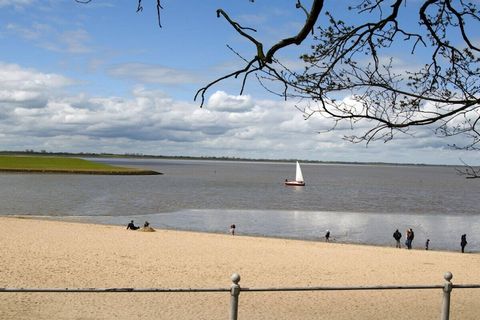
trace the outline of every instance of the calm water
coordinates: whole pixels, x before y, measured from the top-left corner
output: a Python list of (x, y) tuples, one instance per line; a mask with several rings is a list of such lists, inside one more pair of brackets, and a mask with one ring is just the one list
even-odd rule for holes
[(317, 240), (323, 237), (326, 229), (330, 229), (335, 241), (387, 245), (393, 244), (392, 232), (397, 228), (403, 233), (408, 226), (415, 230), (414, 247), (422, 247), (426, 239), (430, 238), (430, 249), (458, 250), (461, 233), (467, 233), (468, 251), (480, 251), (480, 213), (478, 201), (480, 194), (480, 179), (468, 180), (456, 175), (454, 167), (335, 165), (304, 164), (302, 167), (307, 187), (284, 187), (283, 180), (294, 176), (294, 163), (276, 163), (200, 161), (108, 159), (102, 161), (123, 166), (142, 167), (164, 172), (162, 176), (102, 176), (78, 175), (0, 174), (0, 215), (31, 215), (110, 224), (125, 224), (132, 218), (139, 224), (148, 219), (153, 227), (214, 232), (226, 232), (230, 223), (235, 223), (239, 234), (259, 235)]

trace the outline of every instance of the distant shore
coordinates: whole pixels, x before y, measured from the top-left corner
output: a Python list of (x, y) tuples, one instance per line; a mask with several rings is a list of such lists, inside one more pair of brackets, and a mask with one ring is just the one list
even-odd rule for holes
[[(443, 274), (447, 271), (453, 272), (453, 284), (480, 284), (480, 254), (415, 250), (345, 244), (188, 232), (157, 229), (157, 232), (149, 233), (126, 230), (125, 226), (115, 226), (4, 217), (0, 219), (0, 287), (55, 288), (230, 288), (230, 274), (236, 272), (241, 275), (240, 285), (249, 288), (270, 287), (404, 285), (444, 285)], [(230, 295), (226, 293), (186, 293), (56, 294), (2, 293), (0, 297), (0, 319), (49, 319), (53, 317), (65, 319), (91, 318), (112, 319), (189, 319), (228, 319)], [(240, 293), (239, 319), (438, 319), (440, 314), (442, 290), (427, 290), (332, 292)], [(477, 319), (480, 308), (480, 289), (454, 289), (452, 297), (451, 318), (456, 319)]]
[(76, 174), (99, 175), (162, 175), (163, 173), (158, 172), (151, 170), (147, 170), (137, 169), (117, 171), (118, 170), (93, 170), (57, 169), (16, 169), (0, 168), (0, 172), (11, 173), (39, 174)]
[(174, 156), (141, 154), (135, 153), (131, 154), (97, 153), (89, 153), (83, 152), (79, 153), (59, 152), (47, 152), (25, 151), (0, 151), (0, 155), (21, 155), (47, 157), (50, 156), (71, 157), (109, 159), (107, 158), (124, 159), (147, 159), (170, 160), (177, 160), (222, 161), (234, 161), (257, 162), (288, 163), (296, 161), (313, 164), (338, 165), (366, 165), (389, 166), (419, 166), (448, 167), (463, 167), (463, 165), (443, 164), (415, 163), (374, 162), (348, 161), (327, 161), (323, 160), (293, 159), (278, 159), (256, 158), (231, 157), (223, 156), (184, 156), (178, 155)]
[(78, 158), (66, 157), (40, 156), (24, 155), (0, 155), (0, 172), (15, 173), (56, 174), (84, 174), (107, 175), (157, 175), (162, 173), (151, 170), (119, 167)]

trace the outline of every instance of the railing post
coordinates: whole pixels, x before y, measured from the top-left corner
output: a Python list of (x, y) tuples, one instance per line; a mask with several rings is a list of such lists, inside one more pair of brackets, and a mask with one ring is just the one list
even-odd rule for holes
[(449, 320), (450, 308), (450, 297), (452, 289), (452, 284), (450, 280), (454, 277), (453, 276), (451, 272), (447, 272), (444, 274), (444, 278), (446, 281), (443, 288), (443, 298), (442, 309), (441, 320)]
[(240, 286), (238, 283), (240, 280), (240, 275), (236, 273), (233, 273), (231, 277), (232, 282), (231, 289), (230, 294), (231, 292), (231, 305), (230, 320), (237, 320), (238, 314), (238, 303), (240, 291)]

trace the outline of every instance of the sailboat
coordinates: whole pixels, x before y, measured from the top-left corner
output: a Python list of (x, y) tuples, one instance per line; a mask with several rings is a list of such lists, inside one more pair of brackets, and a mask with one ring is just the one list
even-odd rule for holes
[(295, 180), (285, 180), (285, 185), (292, 186), (305, 186), (305, 183), (300, 165), (298, 161), (296, 163), (296, 175)]

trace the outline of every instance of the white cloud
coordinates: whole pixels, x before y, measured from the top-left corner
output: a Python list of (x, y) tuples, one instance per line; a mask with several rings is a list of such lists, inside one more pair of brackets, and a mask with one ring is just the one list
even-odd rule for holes
[(34, 0), (0, 0), (0, 7), (12, 6), (16, 8), (21, 8), (32, 4), (36, 1)]
[(78, 29), (76, 30), (72, 30), (66, 31), (62, 33), (58, 36), (59, 41), (62, 43), (61, 50), (71, 53), (87, 53), (93, 51), (87, 44), (89, 43), (90, 39), (88, 32), (82, 29)]
[(268, 19), (268, 17), (264, 15), (260, 14), (245, 14), (238, 17), (238, 19), (242, 25), (247, 26), (258, 26), (264, 24), (265, 24)]
[(207, 107), (208, 109), (215, 110), (221, 112), (243, 112), (250, 111), (253, 107), (253, 105), (251, 97), (247, 95), (241, 96), (235, 96), (229, 95), (222, 91), (218, 91), (212, 94), (208, 100)]
[[(60, 75), (54, 74), (47, 74), (36, 71), (32, 69), (26, 69), (14, 64), (0, 63), (0, 105), (8, 107), (9, 103), (32, 102), (35, 107), (35, 100), (45, 101), (48, 95), (52, 95), (55, 90), (75, 83), (72, 80)], [(32, 105), (25, 105), (25, 107), (32, 106)]]
[[(318, 135), (319, 128), (326, 128), (329, 124), (326, 119), (314, 117), (306, 121), (291, 101), (258, 100), (251, 97), (230, 95), (224, 92), (217, 92), (212, 95), (206, 108), (200, 109), (197, 104), (174, 100), (162, 91), (148, 90), (142, 87), (134, 88), (129, 98), (114, 97), (93, 97), (85, 95), (69, 95), (62, 89), (74, 81), (60, 75), (47, 74), (15, 65), (2, 63), (0, 67), (0, 143), (3, 149), (23, 150), (28, 149), (55, 151), (136, 153), (174, 155), (204, 155), (267, 158), (290, 158), (353, 161), (367, 161), (457, 163), (458, 155), (444, 149), (445, 142), (432, 138), (431, 134), (420, 134), (416, 140), (403, 136), (387, 144), (373, 144), (367, 148), (362, 144), (351, 144), (342, 140), (343, 134), (351, 132), (348, 127)], [(416, 155), (421, 155), (423, 160), (415, 160)]]
[(46, 34), (53, 32), (52, 28), (45, 24), (38, 23), (34, 23), (27, 27), (12, 23), (6, 24), (6, 30), (16, 35), (28, 40), (40, 40)]
[(26, 26), (18, 24), (12, 23), (7, 24), (5, 30), (10, 33), (32, 42), (36, 45), (49, 51), (69, 53), (74, 54), (82, 54), (92, 52), (93, 50), (90, 46), (91, 37), (85, 29), (80, 28), (68, 30), (60, 30), (48, 24), (35, 22), (30, 25)]
[(110, 75), (115, 77), (131, 79), (145, 83), (167, 84), (172, 85), (190, 83), (196, 82), (197, 77), (193, 74), (176, 69), (166, 67), (152, 64), (134, 63), (127, 63), (113, 66), (107, 71)]

